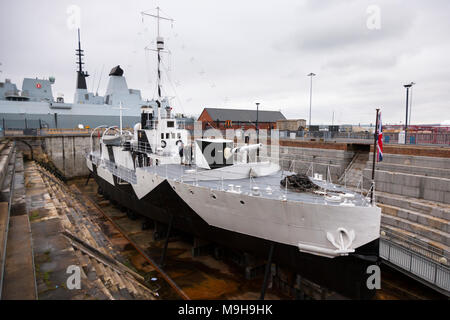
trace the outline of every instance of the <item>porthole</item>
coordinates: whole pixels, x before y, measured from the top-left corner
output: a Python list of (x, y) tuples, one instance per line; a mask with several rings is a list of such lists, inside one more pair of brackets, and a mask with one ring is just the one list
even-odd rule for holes
[(246, 203), (242, 200), (240, 200), (240, 203), (243, 205)]

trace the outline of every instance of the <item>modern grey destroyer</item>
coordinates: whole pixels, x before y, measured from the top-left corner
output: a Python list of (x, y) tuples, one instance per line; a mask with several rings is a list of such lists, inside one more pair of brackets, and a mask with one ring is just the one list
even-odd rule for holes
[[(8, 129), (40, 128), (44, 127), (51, 128), (76, 128), (80, 125), (93, 128), (100, 125), (111, 125), (116, 123), (120, 113), (117, 109), (121, 103), (127, 109), (122, 120), (125, 127), (132, 127), (140, 118), (140, 110), (142, 106), (157, 108), (157, 104), (155, 100), (147, 101), (143, 100), (140, 90), (129, 89), (123, 70), (119, 65), (113, 68), (110, 72), (106, 91), (104, 97), (87, 90), (86, 78), (90, 75), (83, 68), (84, 50), (81, 49), (80, 34), (78, 29), (78, 47), (76, 51), (78, 67), (76, 81), (76, 88), (72, 104), (65, 102), (63, 96), (54, 97), (52, 88), (55, 83), (55, 77), (43, 78), (24, 78), (21, 91), (9, 78), (0, 83), (0, 127)], [(168, 105), (166, 98), (161, 104)]]

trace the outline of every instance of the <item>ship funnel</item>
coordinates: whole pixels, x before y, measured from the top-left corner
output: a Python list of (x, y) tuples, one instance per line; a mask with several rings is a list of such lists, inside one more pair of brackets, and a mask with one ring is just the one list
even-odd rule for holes
[(124, 71), (123, 70), (121, 67), (120, 69), (120, 65), (115, 66), (117, 67), (112, 68), (109, 74), (109, 76), (123, 76)]

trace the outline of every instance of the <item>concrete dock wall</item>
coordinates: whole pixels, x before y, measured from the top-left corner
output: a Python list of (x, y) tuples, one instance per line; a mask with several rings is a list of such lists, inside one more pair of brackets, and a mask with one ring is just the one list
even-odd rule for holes
[[(327, 171), (329, 167), (332, 181), (336, 182), (343, 173), (355, 154), (354, 151), (330, 149), (312, 148), (285, 146), (279, 146), (279, 152), (278, 156), (282, 170), (289, 170), (300, 173), (306, 173), (310, 168), (313, 163), (315, 173), (322, 174), (324, 178), (327, 177)], [(268, 149), (268, 154), (270, 154), (270, 146)]]
[[(90, 148), (90, 136), (50, 136), (48, 137), (39, 137), (16, 140), (17, 142), (17, 146), (29, 159), (31, 156), (31, 148), (33, 151), (33, 158), (50, 162), (68, 179), (83, 176), (87, 176), (89, 172), (86, 166), (84, 155)], [(94, 148), (98, 148), (98, 137), (93, 137)]]
[(86, 165), (84, 156), (90, 145), (90, 137), (63, 137), (53, 137), (44, 139), (45, 150), (44, 150), (55, 166), (63, 173), (65, 177), (69, 178), (87, 175), (90, 174), (86, 166)]
[[(375, 176), (376, 190), (383, 192), (432, 201), (450, 204), (450, 158), (442, 158), (406, 155), (390, 154), (384, 154), (383, 162), (377, 163), (377, 170)], [(369, 179), (371, 173), (370, 162), (364, 171), (364, 176)]]

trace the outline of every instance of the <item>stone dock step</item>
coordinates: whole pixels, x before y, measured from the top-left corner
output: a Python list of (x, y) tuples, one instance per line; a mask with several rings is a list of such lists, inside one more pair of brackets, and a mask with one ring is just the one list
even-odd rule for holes
[(2, 297), (3, 300), (33, 300), (37, 299), (34, 272), (34, 268), (30, 226), (27, 213), (10, 217), (10, 226), (8, 234), (4, 279)]
[(119, 261), (119, 253), (115, 251), (111, 242), (95, 221), (95, 217), (87, 206), (79, 201), (70, 189), (44, 168), (38, 167), (39, 172), (55, 208), (58, 213), (61, 229), (59, 234), (65, 238), (67, 249), (72, 253), (81, 269), (82, 279), (82, 287), (86, 288), (84, 292), (84, 298), (94, 297), (99, 299), (122, 300), (136, 299), (155, 300), (155, 292), (146, 286), (144, 278)]
[(435, 217), (431, 215), (418, 212), (406, 209), (400, 208), (395, 206), (378, 203), (378, 206), (382, 208), (382, 212), (387, 215), (404, 219), (410, 222), (417, 223), (423, 226), (442, 231), (446, 233), (450, 233), (450, 224), (448, 220), (441, 218)]
[(419, 223), (409, 221), (409, 220), (402, 218), (383, 213), (381, 221), (383, 226), (387, 225), (396, 227), (403, 230), (408, 231), (420, 236), (425, 239), (430, 239), (426, 242), (434, 241), (436, 243), (444, 245), (448, 248), (450, 245), (450, 234), (446, 232), (425, 226)]
[(450, 205), (443, 203), (436, 202), (404, 196), (386, 193), (377, 191), (376, 196), (377, 205), (382, 209), (382, 227), (390, 226), (398, 228), (406, 232), (410, 232), (415, 237), (421, 239), (430, 246), (440, 248), (447, 252), (444, 255), (449, 256), (450, 236)]
[(382, 227), (400, 235), (404, 235), (408, 239), (415, 239), (420, 241), (420, 246), (432, 252), (436, 252), (442, 257), (450, 258), (450, 205), (448, 204), (389, 193), (377, 191), (376, 196), (377, 205), (382, 209)]
[(8, 229), (9, 221), (9, 217), (8, 202), (0, 202), (0, 300), (1, 298), (1, 293), (3, 281), (4, 273), (4, 268), (6, 256), (6, 249)]
[[(428, 176), (382, 170), (376, 170), (375, 176), (376, 186), (376, 190), (388, 193), (436, 202), (448, 204), (450, 205), (450, 179), (439, 177)], [(368, 179), (371, 175), (371, 169), (366, 167), (363, 172), (364, 176)]]
[(384, 192), (376, 191), (376, 199), (377, 203), (380, 203), (410, 210), (421, 213), (430, 215), (439, 218), (450, 220), (450, 205), (443, 203), (399, 195)]
[(7, 300), (32, 300), (37, 299), (32, 241), (30, 225), (24, 200), (25, 196), (23, 165), (23, 156), (19, 153), (17, 154), (13, 145), (7, 148), (3, 148), (3, 152), (9, 148), (9, 164), (7, 176), (2, 187), (2, 193), (7, 194), (8, 200), (11, 196), (11, 209), (9, 219), (9, 228), (6, 241), (6, 251), (3, 278), (2, 299)]
[(437, 167), (417, 166), (408, 165), (402, 164), (388, 163), (379, 162), (377, 165), (377, 170), (403, 173), (419, 175), (426, 176), (443, 178), (450, 179), (450, 169), (441, 168)]
[[(386, 237), (397, 243), (403, 247), (412, 250), (437, 262), (446, 264), (447, 266), (450, 258), (450, 254), (449, 247), (438, 242), (429, 239), (412, 232), (396, 227), (389, 225), (384, 225), (382, 228), (382, 237)], [(447, 263), (441, 260), (443, 257), (447, 259)], [(395, 237), (391, 237), (392, 234)]]

